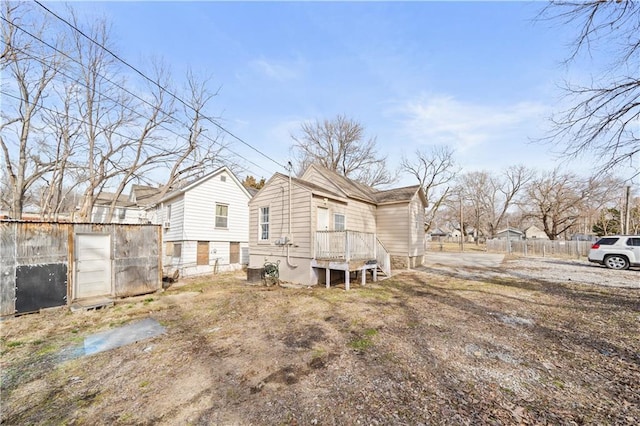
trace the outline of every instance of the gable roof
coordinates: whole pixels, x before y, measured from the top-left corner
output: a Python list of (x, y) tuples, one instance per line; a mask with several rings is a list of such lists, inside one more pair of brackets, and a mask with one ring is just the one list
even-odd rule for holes
[[(352, 180), (341, 175), (322, 166), (313, 164), (308, 167), (313, 168), (319, 173), (338, 187), (347, 197), (357, 199), (371, 203), (376, 203), (375, 197), (372, 195), (377, 191), (373, 188)], [(303, 175), (307, 173), (306, 170)]]
[(420, 185), (415, 185), (404, 187), (385, 190), (378, 190), (345, 177), (322, 166), (313, 164), (308, 167), (313, 168), (319, 173), (337, 186), (347, 197), (357, 199), (378, 205), (406, 202), (410, 202), (413, 197), (418, 193), (425, 207), (429, 204)]
[[(292, 184), (302, 187), (308, 190), (313, 194), (346, 202), (346, 200), (344, 196), (336, 193), (327, 189), (326, 188), (308, 181), (299, 178), (291, 177)], [(265, 188), (271, 185), (273, 181), (277, 179), (288, 180), (289, 176), (276, 172), (265, 184), (261, 190), (254, 194), (254, 198), (258, 194)]]
[(173, 191), (167, 194), (156, 202), (163, 202), (167, 200), (171, 199), (188, 191), (193, 188), (200, 185), (205, 182), (215, 177), (224, 172), (226, 172), (236, 184), (249, 199), (252, 198), (251, 194), (249, 192), (228, 167), (223, 166), (199, 178), (197, 178), (192, 181), (187, 183), (180, 188)]
[(94, 202), (94, 206), (110, 206), (115, 198), (116, 199), (115, 206), (120, 207), (131, 207), (135, 206), (135, 203), (132, 203), (126, 195), (121, 194), (116, 198), (116, 193), (103, 191), (97, 195), (97, 197)]
[(377, 192), (374, 194), (377, 204), (389, 204), (403, 202), (409, 202), (419, 191), (422, 200), (425, 206), (427, 205), (426, 198), (423, 191), (421, 189), (421, 185), (407, 186), (409, 187), (396, 188)]
[(142, 185), (132, 184), (131, 195), (130, 200), (140, 206), (145, 206), (157, 203), (161, 197), (162, 189), (152, 186)]

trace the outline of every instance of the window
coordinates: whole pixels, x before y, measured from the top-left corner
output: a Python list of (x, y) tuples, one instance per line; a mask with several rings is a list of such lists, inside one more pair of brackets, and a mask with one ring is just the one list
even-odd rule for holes
[(173, 257), (181, 257), (181, 250), (182, 244), (180, 243), (174, 243), (173, 246)]
[(198, 241), (197, 244), (197, 265), (208, 265), (209, 263), (209, 242), (207, 241)]
[(259, 241), (269, 241), (269, 207), (261, 207), (259, 211)]
[(218, 228), (227, 228), (228, 226), (228, 205), (216, 204), (216, 212), (215, 227)]
[(619, 238), (613, 237), (604, 237), (606, 238), (602, 238), (596, 242), (596, 244), (601, 245), (615, 245)]
[(640, 245), (640, 238), (629, 238), (627, 241), (627, 245), (630, 246), (634, 246), (639, 247)]
[(226, 177), (225, 175), (221, 175), (220, 180), (222, 182), (226, 182)]
[(166, 206), (166, 214), (165, 221), (169, 221), (171, 218), (171, 206), (170, 204)]
[(344, 231), (345, 229), (345, 215), (343, 214), (334, 214), (334, 230), (337, 231)]
[(118, 216), (120, 220), (121, 220), (125, 219), (126, 215), (126, 209), (124, 208), (119, 208), (118, 211)]

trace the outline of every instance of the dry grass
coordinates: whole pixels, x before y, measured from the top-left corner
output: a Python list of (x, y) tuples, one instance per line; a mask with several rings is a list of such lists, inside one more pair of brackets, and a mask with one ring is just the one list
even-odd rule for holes
[[(507, 278), (469, 279), (434, 270), (427, 272), (408, 272), (366, 287), (354, 286), (349, 293), (337, 288), (289, 289), (246, 285), (241, 276), (227, 275), (185, 282), (161, 294), (120, 301), (114, 308), (73, 314), (63, 310), (9, 319), (1, 323), (2, 379), (2, 423), (11, 424), (445, 424), (637, 424), (640, 419), (640, 346), (637, 327), (640, 316), (640, 298), (637, 290), (593, 287), (574, 283), (552, 283)], [(74, 356), (74, 351), (89, 334), (150, 316), (166, 327), (166, 335), (90, 356)]]

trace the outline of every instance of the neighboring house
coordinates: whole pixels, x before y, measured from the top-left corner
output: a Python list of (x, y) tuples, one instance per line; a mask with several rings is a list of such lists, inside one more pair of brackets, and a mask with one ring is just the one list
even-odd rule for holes
[(524, 238), (526, 239), (530, 239), (549, 240), (549, 238), (545, 232), (534, 225), (529, 227), (524, 230)]
[(322, 281), (328, 285), (331, 280), (331, 271), (343, 271), (347, 288), (349, 288), (349, 272), (361, 271), (363, 281), (367, 269), (376, 275), (379, 270), (389, 275), (392, 268), (405, 268), (421, 264), (424, 252), (424, 212), (427, 202), (420, 185), (383, 191), (379, 191), (348, 179), (323, 167), (311, 165), (299, 179), (277, 173), (268, 180), (265, 185), (249, 202), (250, 216), (250, 269), (259, 269), (267, 262), (279, 263), (279, 276), (281, 280), (308, 285), (315, 285)]
[(161, 189), (154, 187), (139, 185), (133, 185), (129, 196), (122, 194), (117, 197), (114, 210), (110, 221), (107, 220), (109, 211), (116, 194), (109, 192), (101, 192), (98, 196), (94, 203), (91, 216), (91, 223), (98, 223), (144, 224), (157, 223), (149, 212), (154, 210), (156, 204), (160, 197)]
[(251, 198), (250, 193), (227, 167), (222, 167), (178, 189), (167, 194), (156, 202), (156, 209), (147, 213), (163, 227), (163, 268), (165, 274), (171, 275), (177, 270), (181, 276), (197, 275), (221, 271), (239, 269), (248, 262), (249, 214), (248, 203)]
[(101, 192), (95, 200), (91, 214), (91, 223), (119, 223), (130, 224), (139, 223), (138, 219), (140, 212), (135, 203), (131, 203), (126, 195), (121, 195), (117, 197), (114, 210), (112, 215), (111, 220), (107, 220), (110, 209), (116, 194), (109, 192)]
[(498, 239), (521, 240), (524, 239), (524, 233), (518, 229), (509, 227), (499, 231), (496, 233), (495, 238)]

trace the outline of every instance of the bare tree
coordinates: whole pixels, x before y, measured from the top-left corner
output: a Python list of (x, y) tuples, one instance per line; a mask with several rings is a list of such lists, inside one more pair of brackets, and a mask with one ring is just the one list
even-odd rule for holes
[(413, 156), (409, 157), (402, 155), (400, 168), (412, 175), (418, 180), (424, 191), (429, 203), (429, 206), (425, 216), (425, 229), (430, 231), (438, 211), (449, 194), (450, 190), (448, 184), (452, 182), (459, 170), (456, 166), (453, 157), (453, 149), (447, 146), (435, 146), (428, 150), (416, 150)]
[(499, 174), (494, 174), (487, 171), (475, 172), (470, 172), (463, 175), (460, 180), (460, 185), (463, 197), (471, 207), (471, 215), (474, 221), (473, 225), (486, 236), (490, 238), (494, 237), (498, 231), (500, 226), (504, 226), (504, 220), (510, 208), (514, 206), (525, 185), (533, 178), (533, 171), (523, 166), (511, 166)]
[(619, 179), (596, 176), (581, 178), (573, 173), (563, 172), (556, 168), (552, 173), (537, 175), (526, 188), (526, 201), (523, 205), (527, 216), (534, 218), (541, 224), (548, 237), (553, 240), (578, 226), (585, 213), (592, 209), (599, 210), (616, 198), (621, 191), (622, 186)]
[(299, 175), (312, 163), (319, 164), (344, 176), (369, 186), (376, 186), (388, 184), (394, 181), (387, 168), (386, 157), (377, 155), (375, 138), (366, 138), (361, 124), (343, 115), (339, 115), (332, 120), (317, 121), (313, 123), (303, 123), (301, 127), (301, 135), (291, 135), (294, 142), (292, 149), (296, 171)]
[[(57, 51), (46, 48), (36, 41), (36, 37), (41, 37), (50, 24), (45, 17), (32, 10), (29, 3), (13, 3), (6, 1), (2, 3), (2, 38), (4, 45), (0, 65), (0, 70), (9, 78), (3, 78), (2, 84), (3, 100), (0, 129), (0, 146), (3, 156), (3, 171), (7, 178), (10, 216), (16, 218), (21, 218), (26, 198), (31, 187), (44, 175), (52, 170), (56, 164), (56, 158), (47, 157), (40, 148), (43, 136), (38, 128), (41, 124), (40, 119), (48, 89), (63, 64), (63, 57)], [(57, 49), (63, 49), (64, 38), (58, 33), (53, 41), (48, 42)]]
[[(563, 25), (577, 25), (579, 30), (567, 63), (572, 63), (583, 51), (596, 58), (600, 50), (603, 56), (610, 61), (598, 75), (592, 76), (590, 84), (584, 85), (567, 83), (564, 88), (567, 97), (572, 106), (552, 117), (554, 127), (549, 139), (554, 142), (562, 141), (566, 155), (571, 158), (586, 152), (593, 152), (604, 161), (600, 165), (600, 170), (609, 170), (613, 167), (624, 162), (632, 164), (640, 152), (640, 60), (640, 6), (634, 1), (612, 1), (591, 0), (587, 1), (554, 1), (545, 7), (540, 16), (557, 20)], [(637, 175), (640, 171), (636, 164)]]

